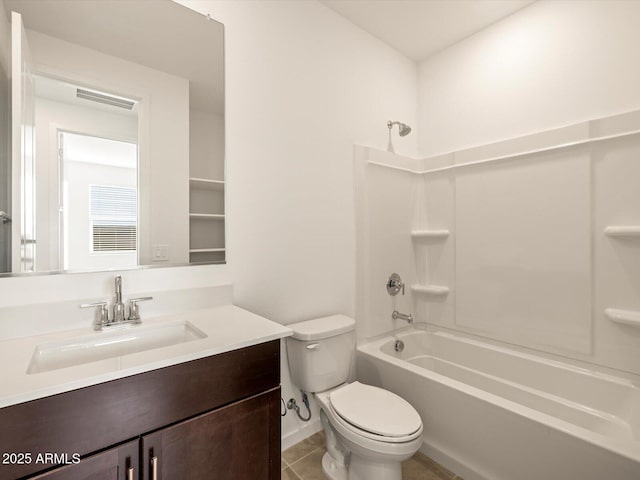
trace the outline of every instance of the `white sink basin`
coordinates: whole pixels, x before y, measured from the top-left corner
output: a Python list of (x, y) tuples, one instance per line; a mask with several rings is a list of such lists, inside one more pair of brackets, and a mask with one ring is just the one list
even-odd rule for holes
[(150, 326), (138, 325), (111, 331), (107, 330), (93, 333), (89, 335), (56, 342), (42, 344), (35, 347), (28, 369), (26, 374), (35, 374), (107, 359), (206, 338), (206, 334), (188, 322), (175, 322), (166, 324)]

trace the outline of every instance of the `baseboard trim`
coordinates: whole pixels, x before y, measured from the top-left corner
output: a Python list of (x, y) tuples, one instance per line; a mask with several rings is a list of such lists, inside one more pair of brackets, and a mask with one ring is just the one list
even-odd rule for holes
[(456, 474), (456, 475), (465, 479), (466, 480), (491, 480), (490, 478), (480, 473), (458, 459), (451, 456), (442, 450), (424, 441), (419, 451)]
[(281, 450), (283, 451), (300, 442), (318, 432), (322, 430), (322, 426), (319, 419), (315, 419), (302, 427), (298, 429), (283, 436), (281, 440)]

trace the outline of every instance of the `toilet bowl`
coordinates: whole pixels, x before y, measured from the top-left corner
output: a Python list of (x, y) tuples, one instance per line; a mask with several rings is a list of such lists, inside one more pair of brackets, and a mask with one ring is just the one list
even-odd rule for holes
[[(422, 444), (422, 433), (423, 427), (420, 417), (410, 404), (392, 392), (376, 387), (355, 382), (339, 386), (329, 391), (317, 393), (316, 398), (323, 413), (327, 416), (328, 424), (324, 425), (325, 431), (330, 428), (335, 436), (327, 435), (327, 441), (340, 442), (346, 455), (341, 458), (333, 458), (331, 454), (333, 449), (328, 446), (327, 461), (323, 461), (323, 469), (326, 476), (332, 480), (341, 480), (345, 478), (350, 480), (371, 479), (401, 480), (401, 462), (413, 456)], [(346, 475), (340, 475), (344, 468)]]
[(421, 445), (423, 426), (419, 414), (409, 403), (397, 395), (384, 389), (358, 382), (346, 383), (354, 352), (355, 340), (353, 320), (342, 314), (288, 325), (294, 332), (293, 336), (287, 339), (287, 353), (293, 382), (307, 392), (313, 393), (319, 405), (322, 424), (327, 437), (327, 452), (322, 460), (323, 472), (329, 480), (401, 480), (401, 462), (414, 455)]

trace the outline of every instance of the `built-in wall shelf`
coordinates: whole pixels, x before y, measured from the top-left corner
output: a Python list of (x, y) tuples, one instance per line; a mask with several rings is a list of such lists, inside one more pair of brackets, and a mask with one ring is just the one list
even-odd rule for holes
[(413, 230), (411, 233), (411, 237), (415, 239), (443, 239), (447, 238), (450, 234), (449, 230), (443, 229), (436, 229), (432, 230)]
[(226, 218), (224, 214), (215, 214), (195, 213), (190, 213), (189, 215), (191, 219), (192, 218), (210, 219), (215, 220), (222, 219)]
[(206, 179), (207, 178), (190, 177), (189, 180), (191, 186), (195, 188), (210, 189), (220, 189), (224, 187), (224, 181), (220, 180)]
[(614, 322), (633, 326), (640, 327), (640, 311), (636, 311), (624, 310), (608, 308), (609, 309), (605, 309), (605, 314), (608, 319)]
[(640, 239), (640, 226), (636, 225), (630, 225), (628, 226), (607, 226), (604, 230), (604, 234), (611, 237), (637, 238)]
[(224, 127), (217, 121), (215, 115), (191, 112), (189, 120), (192, 127), (189, 142), (189, 171), (188, 175), (189, 199), (189, 260), (191, 264), (221, 263), (225, 261), (226, 253), (225, 229), (226, 195), (228, 190), (224, 177), (224, 147), (222, 143)]
[(449, 287), (436, 285), (422, 285), (416, 284), (411, 287), (412, 292), (416, 293), (429, 295), (434, 296), (444, 296), (448, 294), (450, 290)]

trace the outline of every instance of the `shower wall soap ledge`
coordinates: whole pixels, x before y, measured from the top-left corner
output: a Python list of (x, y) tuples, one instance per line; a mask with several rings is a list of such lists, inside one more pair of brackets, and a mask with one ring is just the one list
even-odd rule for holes
[(449, 287), (436, 285), (422, 285), (416, 284), (411, 286), (411, 290), (415, 293), (425, 294), (429, 295), (438, 296), (443, 296), (448, 294), (450, 290)]
[(412, 238), (421, 239), (421, 238), (426, 239), (443, 239), (448, 237), (450, 233), (449, 230), (443, 229), (436, 230), (413, 230), (411, 233)]
[(609, 320), (614, 322), (633, 326), (640, 327), (640, 311), (636, 311), (624, 310), (609, 308), (605, 310), (605, 314)]
[(612, 237), (635, 237), (640, 238), (640, 226), (636, 225), (631, 226), (607, 226), (604, 230), (605, 235)]

